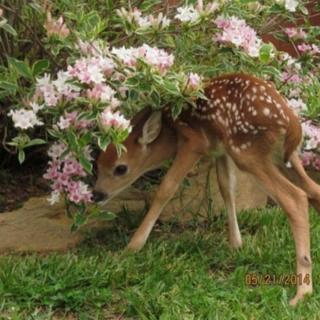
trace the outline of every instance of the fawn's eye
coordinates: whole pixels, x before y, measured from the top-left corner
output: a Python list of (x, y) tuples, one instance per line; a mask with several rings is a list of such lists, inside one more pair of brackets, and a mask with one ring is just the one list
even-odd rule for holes
[(115, 167), (114, 172), (113, 171), (114, 176), (121, 176), (127, 173), (128, 167), (125, 165), (119, 165)]

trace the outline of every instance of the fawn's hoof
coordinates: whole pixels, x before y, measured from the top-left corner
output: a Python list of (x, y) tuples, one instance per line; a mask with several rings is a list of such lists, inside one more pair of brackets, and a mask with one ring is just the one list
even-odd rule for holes
[(242, 239), (240, 232), (234, 231), (229, 233), (229, 243), (231, 247), (231, 248), (235, 249), (239, 249), (243, 246)]
[(241, 238), (240, 240), (238, 239), (230, 239), (229, 241), (231, 248), (235, 249), (239, 249), (242, 248), (243, 244)]
[(298, 305), (296, 304), (303, 300), (306, 296), (307, 295), (311, 295), (312, 293), (312, 288), (307, 288), (302, 292), (300, 292), (295, 295), (294, 298), (292, 298), (289, 302), (290, 305), (293, 306)]
[(144, 244), (139, 241), (133, 241), (133, 239), (132, 239), (127, 246), (126, 249), (127, 250), (131, 252), (137, 252), (141, 250), (143, 248)]

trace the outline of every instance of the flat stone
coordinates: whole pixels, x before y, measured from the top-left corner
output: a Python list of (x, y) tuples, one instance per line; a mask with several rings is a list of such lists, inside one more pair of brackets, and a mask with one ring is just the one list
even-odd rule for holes
[(11, 251), (19, 252), (34, 251), (39, 251), (43, 252), (50, 251), (61, 251), (76, 246), (81, 240), (81, 234), (70, 232), (71, 222), (64, 213), (64, 208), (62, 204), (51, 206), (45, 197), (30, 198), (22, 208), (11, 212), (0, 214), (0, 253)]

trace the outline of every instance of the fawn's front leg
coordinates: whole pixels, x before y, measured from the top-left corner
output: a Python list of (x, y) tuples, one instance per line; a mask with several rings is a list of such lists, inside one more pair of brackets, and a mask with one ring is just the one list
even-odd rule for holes
[(242, 246), (242, 242), (241, 235), (238, 224), (237, 217), (235, 202), (235, 189), (236, 179), (234, 171), (234, 165), (231, 159), (226, 155), (225, 155), (216, 159), (216, 166), (217, 178), (220, 191), (225, 204), (226, 209), (228, 217), (229, 237), (230, 245), (234, 248), (239, 248)]
[(177, 129), (179, 134), (179, 145), (176, 156), (172, 165), (161, 183), (150, 208), (142, 223), (137, 230), (128, 245), (128, 250), (139, 251), (144, 245), (154, 225), (161, 213), (163, 208), (176, 192), (182, 180), (206, 151), (207, 145), (207, 140), (203, 133), (190, 128), (186, 126), (181, 126)]

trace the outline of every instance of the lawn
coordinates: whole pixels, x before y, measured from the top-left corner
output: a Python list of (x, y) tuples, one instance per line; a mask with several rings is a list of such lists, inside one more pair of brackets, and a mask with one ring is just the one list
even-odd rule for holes
[(270, 274), (279, 276), (293, 274), (295, 266), (294, 247), (287, 221), (282, 211), (276, 208), (239, 213), (239, 222), (245, 244), (241, 250), (235, 251), (228, 246), (225, 215), (218, 217), (207, 223), (193, 222), (183, 228), (176, 223), (157, 225), (149, 242), (141, 252), (134, 255), (123, 250), (137, 222), (122, 216), (114, 222), (114, 227), (108, 233), (95, 236), (89, 235), (87, 240), (77, 249), (64, 254), (36, 255), (9, 255), (0, 257), (0, 319), (198, 319), (320, 319), (320, 266), (320, 252), (318, 244), (320, 240), (320, 225), (318, 216), (311, 211), (312, 247), (312, 254), (314, 265), (314, 294), (294, 308), (288, 305), (288, 299), (293, 296), (295, 290), (294, 286), (267, 285), (249, 286), (246, 282), (246, 275), (253, 273), (259, 277)]

